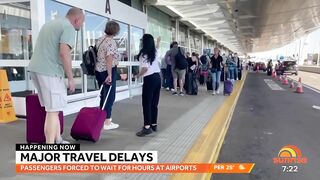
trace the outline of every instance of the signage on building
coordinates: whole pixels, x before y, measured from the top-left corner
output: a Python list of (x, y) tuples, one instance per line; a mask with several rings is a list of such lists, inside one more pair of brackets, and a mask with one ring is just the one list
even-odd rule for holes
[(111, 11), (110, 0), (106, 0), (105, 13), (107, 13), (111, 14)]

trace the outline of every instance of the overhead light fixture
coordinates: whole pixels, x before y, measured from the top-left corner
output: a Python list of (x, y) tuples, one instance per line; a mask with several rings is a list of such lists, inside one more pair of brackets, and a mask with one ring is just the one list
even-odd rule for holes
[(241, 15), (237, 17), (240, 19), (248, 19), (255, 18), (258, 16), (250, 15)]

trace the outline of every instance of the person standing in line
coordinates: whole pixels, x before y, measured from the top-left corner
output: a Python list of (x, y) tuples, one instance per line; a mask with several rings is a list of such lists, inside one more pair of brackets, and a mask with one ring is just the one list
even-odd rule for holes
[(234, 61), (236, 64), (235, 65), (234, 72), (234, 76), (235, 78), (233, 79), (238, 80), (239, 80), (238, 74), (239, 68), (239, 62), (240, 60), (237, 53), (234, 53)]
[(51, 144), (55, 143), (60, 144), (68, 144), (69, 142), (63, 140), (60, 134), (60, 123), (58, 115), (60, 111), (63, 111), (67, 104), (67, 89), (64, 81), (65, 73), (68, 79), (68, 87), (71, 94), (75, 91), (75, 84), (72, 71), (72, 65), (71, 50), (74, 45), (75, 30), (78, 31), (82, 26), (85, 18), (82, 10), (74, 7), (69, 10), (65, 18), (52, 20), (42, 26), (38, 36), (33, 55), (32, 56), (28, 68), (33, 83), (38, 92), (39, 101), (42, 107), (45, 107), (46, 115), (44, 127), (44, 132), (47, 144)]
[(228, 76), (228, 80), (229, 79), (233, 81), (235, 80), (234, 71), (236, 70), (234, 70), (236, 67), (236, 62), (235, 62), (233, 57), (231, 53), (230, 53), (227, 59)]
[(221, 72), (224, 73), (222, 78), (224, 78), (220, 80), (223, 81), (224, 81), (224, 79), (228, 78), (228, 69), (226, 65), (227, 65), (227, 56), (225, 54), (224, 52), (223, 55), (222, 55), (224, 67), (223, 66)]
[(115, 129), (119, 127), (119, 125), (112, 122), (112, 107), (114, 103), (116, 96), (116, 90), (117, 70), (118, 60), (120, 59), (120, 55), (118, 51), (116, 42), (113, 38), (120, 32), (120, 27), (118, 23), (114, 21), (108, 21), (104, 29), (105, 35), (100, 38), (97, 43), (98, 53), (97, 63), (95, 68), (96, 72), (96, 78), (98, 82), (99, 87), (104, 86), (101, 93), (100, 104), (100, 108), (102, 108), (104, 102), (108, 92), (110, 87), (111, 88), (109, 96), (104, 109), (106, 111), (107, 115), (104, 125), (104, 129), (107, 130)]
[(142, 94), (142, 101), (144, 120), (144, 125), (141, 131), (136, 133), (137, 136), (142, 137), (150, 134), (154, 131), (157, 131), (158, 106), (160, 95), (161, 83), (160, 70), (158, 62), (159, 62), (158, 50), (161, 40), (160, 36), (157, 40), (157, 46), (155, 47), (154, 39), (152, 35), (148, 34), (144, 34), (142, 40), (142, 48), (138, 56), (139, 57), (140, 69), (139, 73), (137, 77), (143, 76), (144, 80)]
[(166, 72), (167, 66), (166, 62), (163, 56), (161, 59), (161, 72), (162, 82), (162, 86), (163, 88), (167, 88), (167, 80), (168, 82)]
[[(166, 63), (167, 66), (166, 71), (166, 88), (167, 86), (166, 90), (168, 91), (172, 90), (170, 91), (174, 91), (173, 82), (173, 78), (172, 69), (171, 71), (172, 67), (171, 58), (169, 57), (164, 57), (164, 59)], [(170, 49), (169, 51), (173, 48), (173, 44), (174, 43), (170, 44)]]
[[(177, 42), (173, 42), (172, 45), (173, 47), (166, 53), (165, 58), (166, 60), (169, 56), (170, 57), (171, 65), (171, 70), (173, 77), (173, 82), (174, 90), (173, 95), (177, 95), (183, 96), (185, 95), (183, 91), (184, 84), (185, 80), (186, 69), (179, 69), (176, 67), (175, 58), (179, 51), (180, 50), (182, 55), (186, 56), (185, 55), (185, 51), (184, 49), (179, 47)], [(179, 79), (179, 83), (180, 91), (178, 95), (178, 91), (178, 78)]]
[(212, 95), (219, 94), (219, 88), (220, 82), (221, 70), (223, 66), (223, 59), (221, 55), (220, 57), (220, 50), (218, 48), (214, 48), (214, 54), (211, 58), (210, 65), (211, 69), (212, 81), (213, 92)]

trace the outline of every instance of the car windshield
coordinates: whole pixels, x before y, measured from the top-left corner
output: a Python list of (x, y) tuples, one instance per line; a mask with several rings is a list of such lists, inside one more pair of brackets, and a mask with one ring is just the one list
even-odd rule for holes
[(284, 66), (292, 66), (296, 65), (296, 62), (292, 61), (286, 61), (282, 64), (284, 64)]

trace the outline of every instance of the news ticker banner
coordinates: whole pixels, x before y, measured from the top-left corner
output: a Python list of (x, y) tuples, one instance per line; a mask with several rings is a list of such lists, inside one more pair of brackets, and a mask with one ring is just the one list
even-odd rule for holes
[(176, 163), (158, 163), (158, 156), (157, 151), (80, 151), (80, 144), (70, 144), (66, 145), (50, 144), (37, 145), (27, 144), (16, 144), (16, 172), (19, 173), (241, 173), (246, 174), (251, 172), (254, 166), (254, 163), (217, 163), (213, 164), (199, 163), (190, 163), (186, 164)]

